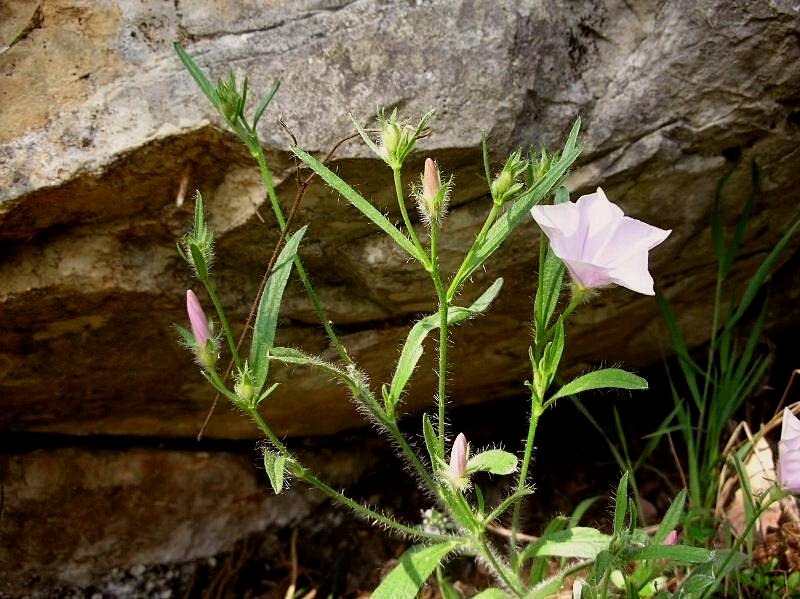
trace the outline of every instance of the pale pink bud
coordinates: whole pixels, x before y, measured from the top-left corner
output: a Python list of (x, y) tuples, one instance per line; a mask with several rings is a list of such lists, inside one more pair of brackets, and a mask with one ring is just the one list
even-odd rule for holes
[(437, 195), (440, 189), (440, 183), (438, 171), (435, 163), (431, 158), (427, 158), (425, 162), (423, 181), (423, 196), (427, 204), (431, 206), (435, 205)]
[(778, 445), (779, 467), (779, 476), (781, 485), (793, 494), (800, 494), (800, 420), (786, 407), (783, 413), (781, 436)]
[(466, 437), (463, 433), (459, 433), (451, 449), (450, 466), (450, 475), (455, 479), (462, 479), (466, 477), (467, 457), (468, 450)]
[(587, 289), (618, 285), (646, 295), (654, 295), (653, 280), (648, 270), (648, 251), (665, 240), (671, 231), (657, 228), (638, 220), (625, 216), (622, 210), (607, 199), (601, 188), (594, 193), (582, 196), (575, 202), (566, 202), (554, 205), (535, 206), (531, 212), (534, 219), (549, 239), (551, 248), (557, 257), (562, 260), (576, 285)]
[(673, 545), (677, 544), (678, 538), (678, 534), (676, 530), (672, 530), (665, 538), (662, 544), (665, 545)]
[(207, 319), (200, 303), (195, 293), (191, 290), (187, 290), (187, 310), (193, 335), (197, 344), (198, 348), (201, 352), (205, 349), (207, 343), (212, 337)]

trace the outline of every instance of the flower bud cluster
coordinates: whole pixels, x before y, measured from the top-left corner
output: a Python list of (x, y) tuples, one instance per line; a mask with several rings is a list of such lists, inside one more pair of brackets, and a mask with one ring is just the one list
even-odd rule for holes
[(527, 161), (523, 159), (521, 151), (518, 150), (510, 155), (501, 171), (492, 182), (490, 191), (495, 204), (501, 205), (514, 197), (523, 187), (523, 183), (519, 180), (525, 172), (528, 167)]
[[(557, 154), (548, 154), (545, 148), (541, 147), (538, 158), (532, 148), (530, 153), (527, 171), (526, 172), (526, 182), (529, 187), (532, 187), (545, 177), (557, 158)], [(558, 189), (558, 183), (553, 187)]]
[(220, 104), (220, 109), (223, 115), (231, 125), (235, 125), (240, 119), (245, 121), (244, 111), (247, 98), (248, 80), (246, 76), (240, 93), (234, 72), (230, 70), (227, 81), (220, 79), (217, 84), (216, 91)]
[(238, 368), (235, 377), (234, 391), (237, 397), (245, 404), (251, 405), (254, 397), (254, 390), (253, 373), (246, 360), (242, 367)]
[(360, 124), (353, 118), (354, 123), (360, 135), (370, 148), (394, 170), (400, 170), (406, 158), (413, 150), (417, 141), (429, 133), (428, 123), (433, 115), (433, 111), (429, 112), (422, 117), (418, 124), (414, 126), (407, 122), (398, 120), (396, 108), (388, 117), (381, 108), (377, 115), (381, 134), (380, 145), (375, 143)]

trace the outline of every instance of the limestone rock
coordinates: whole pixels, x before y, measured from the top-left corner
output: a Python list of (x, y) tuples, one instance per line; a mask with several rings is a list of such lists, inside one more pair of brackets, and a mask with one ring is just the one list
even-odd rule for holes
[[(628, 213), (674, 232), (652, 256), (651, 267), (696, 344), (702, 343), (714, 273), (707, 225), (717, 180), (737, 161), (744, 162), (730, 200), (733, 218), (747, 190), (747, 159), (756, 158), (762, 169), (762, 204), (753, 219), (744, 278), (797, 214), (800, 60), (797, 13), (791, 2), (603, 2), (425, 1), (409, 4), (311, 0), (289, 3), (64, 2), (8, 2), (2, 21), (0, 144), (0, 290), (1, 430), (180, 436), (195, 435), (213, 398), (170, 328), (182, 320), (183, 291), (192, 284), (173, 247), (191, 216), (191, 192), (176, 204), (182, 180), (207, 196), (211, 222), (218, 232), (218, 287), (236, 322), (243, 323), (277, 233), (254, 164), (222, 125), (177, 60), (170, 44), (177, 39), (216, 78), (232, 68), (249, 76), (253, 93), (264, 92), (278, 79), (283, 84), (263, 123), (262, 135), (284, 204), (295, 196), (288, 139), (275, 120), (281, 115), (303, 148), (323, 152), (352, 130), (348, 112), (367, 122), (378, 104), (397, 108), (410, 118), (436, 107), (435, 134), (421, 144), (405, 177), (409, 184), (429, 154), (456, 175), (456, 192), (446, 230), (446, 265), (454, 265), (488, 209), (478, 150), (482, 131), (488, 132), (496, 164), (514, 147), (544, 144), (555, 149), (577, 115), (583, 118), (584, 153), (569, 183), (577, 195), (601, 185)], [(377, 384), (388, 379), (402, 339), (414, 319), (435, 308), (429, 283), (344, 202), (318, 184), (305, 197), (298, 219), (311, 225), (301, 255), (350, 351)], [(452, 400), (465, 404), (522, 391), (536, 256), (535, 227), (528, 222), (465, 291), (465, 304), (499, 275), (507, 280), (502, 296), (489, 315), (455, 331)], [(613, 289), (574, 319), (568, 361), (574, 371), (608, 359), (636, 368), (659, 359), (656, 312), (652, 299)], [(311, 372), (283, 370), (284, 385), (266, 411), (281, 434), (325, 434), (363, 424), (339, 388)], [(396, 219), (390, 175), (360, 142), (343, 145), (333, 166), (376, 205)], [(286, 298), (280, 342), (324, 354), (327, 345), (299, 285), (292, 283)], [(225, 407), (216, 411), (208, 435), (233, 438), (257, 435), (249, 423)], [(410, 412), (432, 405), (433, 367), (424, 364), (407, 400)], [(776, 302), (795, 300), (790, 285), (776, 291)]]

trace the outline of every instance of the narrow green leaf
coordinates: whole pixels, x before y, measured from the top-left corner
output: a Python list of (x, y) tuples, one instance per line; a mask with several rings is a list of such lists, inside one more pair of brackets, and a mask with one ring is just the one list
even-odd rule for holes
[(585, 559), (594, 559), (600, 552), (608, 549), (612, 537), (594, 528), (588, 527), (574, 527), (555, 532), (543, 543), (537, 547), (531, 555), (536, 556), (563, 557)]
[(195, 243), (190, 241), (188, 244), (196, 274), (199, 280), (204, 281), (208, 279), (208, 268), (205, 257), (199, 247)]
[(625, 518), (627, 514), (628, 500), (628, 472), (625, 472), (619, 482), (615, 498), (615, 505), (613, 525), (613, 531), (614, 535), (621, 535), (625, 522)]
[(402, 555), (399, 562), (375, 590), (372, 595), (372, 599), (414, 599), (422, 586), (442, 560), (459, 545), (455, 542), (447, 542), (426, 546), (413, 546)]
[(729, 319), (725, 326), (730, 329), (742, 318), (752, 302), (756, 297), (759, 290), (766, 280), (775, 264), (788, 245), (800, 225), (800, 220), (797, 220), (778, 242), (759, 267), (757, 271), (749, 281), (744, 293), (740, 299), (735, 312)]
[(629, 553), (630, 560), (641, 560), (664, 559), (680, 563), (704, 563), (710, 561), (713, 551), (704, 548), (679, 545), (671, 545), (653, 544), (643, 548), (632, 548)]
[(510, 453), (499, 449), (492, 449), (476, 454), (469, 459), (467, 465), (467, 473), (471, 474), (479, 471), (483, 471), (498, 475), (505, 475), (513, 473), (517, 470), (517, 457)]
[(534, 303), (534, 316), (536, 324), (536, 334), (537, 342), (541, 342), (556, 308), (560, 295), (565, 267), (563, 263), (553, 252), (548, 243)]
[[(439, 328), (441, 321), (438, 313), (423, 318), (413, 326), (405, 342), (395, 371), (392, 379), (389, 393), (392, 403), (391, 412), (396, 407), (407, 384), (417, 364), (423, 353), (423, 342), (430, 332)], [(497, 296), (503, 284), (503, 278), (498, 278), (469, 308), (451, 307), (448, 311), (448, 325), (458, 324), (483, 312), (488, 308)]]
[(431, 462), (432, 467), (435, 471), (440, 467), (439, 462), (442, 462), (444, 458), (442, 452), (439, 448), (438, 437), (434, 429), (427, 413), (423, 413), (423, 435), (425, 443)]
[(682, 518), (682, 514), (687, 494), (684, 488), (675, 498), (662, 519), (662, 521), (652, 539), (651, 543), (654, 545), (661, 545), (669, 534), (677, 528)]
[(178, 42), (174, 42), (174, 48), (180, 59), (203, 93), (217, 110), (221, 112), (221, 104), (216, 90), (203, 72), (194, 61), (186, 52)]
[(697, 383), (697, 377), (706, 375), (689, 354), (689, 349), (678, 325), (678, 321), (660, 289), (656, 289), (656, 302), (669, 332), (672, 343), (672, 347), (678, 357), (678, 364), (694, 401), (695, 405), (699, 408), (702, 400), (700, 389)]
[(605, 388), (614, 388), (634, 390), (644, 390), (648, 388), (648, 382), (641, 377), (620, 369), (612, 368), (605, 368), (582, 375), (574, 379), (562, 387), (549, 399), (548, 403), (562, 397), (590, 390)]
[(263, 113), (270, 103), (278, 90), (280, 86), (280, 82), (278, 80), (273, 86), (270, 91), (267, 95), (262, 101), (257, 108), (253, 118), (252, 125), (253, 129), (255, 129)]
[(532, 207), (543, 200), (552, 190), (555, 185), (562, 179), (580, 154), (581, 149), (576, 146), (578, 132), (580, 128), (580, 119), (577, 119), (558, 160), (554, 162), (546, 175), (529, 190), (519, 197), (517, 201), (493, 223), (479, 247), (475, 247), (468, 253), (464, 263), (460, 267), (449, 288), (447, 295), (448, 299), (452, 299), (462, 285), (499, 247), (511, 233), (529, 213)]
[(274, 344), (281, 303), (282, 299), (300, 243), (307, 229), (306, 225), (288, 238), (270, 274), (259, 304), (252, 336), (250, 356), (250, 362), (254, 377), (254, 394), (259, 396), (267, 378), (269, 367), (268, 355)]
[(285, 470), (286, 458), (281, 454), (276, 453), (270, 450), (264, 450), (264, 466), (272, 487), (276, 495), (281, 493), (283, 489)]
[(398, 229), (377, 209), (337, 175), (309, 154), (296, 147), (292, 147), (292, 151), (308, 166), (318, 175), (335, 191), (341, 195), (377, 226), (386, 233), (403, 249), (412, 257), (424, 265), (428, 263), (427, 257), (420, 253), (411, 240)]

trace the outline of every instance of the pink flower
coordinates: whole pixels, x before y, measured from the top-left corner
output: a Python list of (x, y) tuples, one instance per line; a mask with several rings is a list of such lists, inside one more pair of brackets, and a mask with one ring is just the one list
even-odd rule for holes
[(676, 530), (672, 530), (672, 531), (668, 533), (662, 544), (665, 545), (673, 545), (677, 544), (678, 538), (678, 534)]
[(457, 480), (466, 478), (467, 456), (467, 439), (463, 433), (459, 433), (451, 449), (449, 473), (452, 479)]
[(187, 310), (193, 335), (197, 344), (198, 351), (202, 352), (205, 350), (207, 343), (212, 337), (208, 322), (201, 305), (195, 293), (191, 290), (187, 290), (186, 296), (187, 300)]
[(781, 435), (778, 446), (779, 466), (779, 477), (782, 486), (793, 494), (800, 494), (800, 420), (786, 407), (783, 413)]
[(595, 193), (582, 196), (575, 203), (569, 202), (553, 205), (535, 206), (531, 212), (534, 219), (548, 237), (554, 254), (563, 261), (575, 284), (583, 288), (597, 288), (618, 285), (646, 295), (654, 295), (653, 280), (648, 270), (648, 252), (665, 239), (672, 231), (657, 228), (635, 219), (625, 216), (622, 210), (607, 199), (602, 189), (598, 188)]

